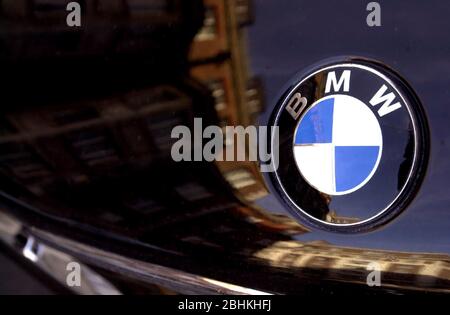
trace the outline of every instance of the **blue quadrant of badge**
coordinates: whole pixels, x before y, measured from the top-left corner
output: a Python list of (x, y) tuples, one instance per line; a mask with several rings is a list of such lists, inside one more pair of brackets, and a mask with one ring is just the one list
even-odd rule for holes
[(330, 98), (321, 102), (308, 111), (303, 118), (295, 136), (295, 144), (332, 143), (333, 118), (334, 98)]
[(364, 181), (371, 173), (377, 161), (380, 148), (377, 146), (335, 146), (335, 176), (336, 192), (343, 192), (352, 189)]

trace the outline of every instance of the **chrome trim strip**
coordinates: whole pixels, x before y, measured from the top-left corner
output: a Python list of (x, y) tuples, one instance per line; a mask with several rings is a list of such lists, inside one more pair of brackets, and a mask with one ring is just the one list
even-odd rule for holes
[(182, 294), (216, 294), (239, 295), (269, 295), (270, 293), (227, 283), (181, 271), (171, 268), (129, 258), (61, 237), (43, 231), (35, 228), (31, 228), (30, 233), (36, 238), (50, 246), (54, 247), (79, 259), (84, 262), (98, 267), (107, 269), (129, 277), (155, 285), (159, 285), (166, 288)]

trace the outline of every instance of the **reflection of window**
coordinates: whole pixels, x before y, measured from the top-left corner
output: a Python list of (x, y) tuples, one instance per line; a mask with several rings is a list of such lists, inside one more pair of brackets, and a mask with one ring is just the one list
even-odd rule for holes
[(317, 257), (314, 257), (308, 261), (308, 267), (325, 268), (332, 268), (336, 262), (336, 260), (334, 259), (329, 258), (320, 256), (315, 256)]
[(26, 185), (28, 189), (37, 194), (41, 194), (43, 191), (38, 187), (43, 184), (52, 180), (52, 173), (43, 160), (25, 145), (17, 143), (1, 144), (0, 147), (0, 171), (8, 174)]
[(70, 144), (78, 157), (90, 166), (109, 165), (119, 163), (119, 158), (113, 145), (107, 134), (103, 132), (95, 130), (83, 130), (81, 131), (74, 132), (69, 135), (68, 136)]
[(209, 88), (215, 101), (215, 108), (217, 112), (221, 111), (226, 109), (226, 96), (225, 89), (223, 81), (219, 80), (215, 80), (207, 82), (207, 85)]
[(420, 266), (411, 265), (399, 264), (392, 264), (391, 268), (389, 268), (390, 273), (391, 272), (398, 273), (404, 273), (415, 274), (419, 273), (420, 269), (422, 269), (422, 267)]
[(263, 110), (263, 97), (262, 93), (263, 89), (261, 80), (258, 78), (251, 78), (247, 83), (246, 95), (247, 109), (249, 115), (254, 119), (255, 119), (258, 114)]
[(177, 186), (175, 189), (183, 198), (189, 201), (195, 201), (212, 197), (212, 194), (203, 186), (195, 182), (190, 182), (183, 185)]
[(127, 208), (142, 214), (147, 215), (153, 213), (158, 212), (164, 209), (164, 207), (154, 200), (144, 196), (140, 196), (133, 199), (128, 199), (124, 201), (124, 203)]
[(49, 174), (48, 170), (36, 155), (29, 151), (24, 145), (17, 144), (12, 144), (8, 145), (2, 145), (2, 154), (0, 158), (4, 165), (9, 167), (12, 172), (18, 177), (24, 179), (29, 179), (31, 178), (45, 176)]
[(224, 148), (230, 148), (230, 150), (233, 145), (234, 147), (234, 136), (228, 136), (227, 138), (227, 131), (226, 133), (227, 126), (230, 126), (230, 123), (228, 118), (224, 117), (219, 122), (219, 126), (221, 127), (223, 138), (223, 144)]
[(181, 115), (177, 113), (178, 117), (169, 112), (164, 112), (162, 113), (153, 115), (146, 118), (146, 121), (150, 132), (154, 142), (158, 149), (164, 153), (170, 153), (171, 148), (176, 139), (171, 138), (171, 133), (174, 127), (184, 124)]
[(127, 0), (128, 8), (131, 16), (148, 16), (153, 15), (153, 16), (158, 14), (165, 13), (167, 10), (168, 5), (167, 0)]
[(203, 23), (203, 27), (201, 29), (197, 34), (195, 38), (195, 40), (201, 41), (206, 40), (210, 40), (217, 36), (217, 24), (216, 13), (214, 9), (215, 8), (207, 7), (205, 11), (205, 15)]
[(243, 26), (247, 25), (252, 24), (254, 19), (253, 10), (253, 5), (252, 1), (248, 0), (236, 0), (236, 7), (235, 9), (239, 26)]
[(256, 180), (254, 179), (253, 174), (245, 169), (237, 169), (239, 170), (234, 170), (226, 173), (225, 176), (226, 180), (236, 189), (241, 189), (255, 184)]

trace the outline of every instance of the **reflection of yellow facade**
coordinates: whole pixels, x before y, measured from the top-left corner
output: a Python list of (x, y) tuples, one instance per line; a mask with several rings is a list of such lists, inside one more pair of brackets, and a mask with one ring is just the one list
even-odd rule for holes
[(329, 211), (331, 212), (326, 215), (326, 220), (327, 222), (331, 222), (337, 224), (347, 224), (356, 223), (360, 221), (360, 219), (358, 218), (350, 217), (338, 216), (335, 211)]
[[(254, 124), (256, 115), (260, 112), (262, 105), (261, 88), (258, 80), (249, 78), (247, 70), (245, 30), (241, 27), (250, 23), (252, 18), (250, 1), (236, 0), (204, 0), (205, 10), (204, 26), (197, 34), (191, 47), (190, 58), (192, 62), (191, 74), (210, 88), (215, 101), (215, 108), (222, 127)], [(266, 195), (267, 191), (262, 182), (256, 163), (245, 161), (238, 162), (217, 162), (218, 167), (223, 173), (228, 182), (248, 200), (254, 200)]]
[(351, 282), (366, 284), (366, 278), (370, 271), (367, 269), (370, 264), (375, 262), (380, 266), (381, 278), (381, 285), (404, 288), (427, 287), (450, 292), (450, 256), (441, 254), (396, 252), (355, 248), (337, 247), (324, 242), (302, 243), (294, 241), (279, 241), (255, 253), (253, 257), (272, 266), (289, 269), (290, 273), (301, 275), (307, 272), (322, 271), (319, 276), (324, 280), (342, 280), (344, 276)]

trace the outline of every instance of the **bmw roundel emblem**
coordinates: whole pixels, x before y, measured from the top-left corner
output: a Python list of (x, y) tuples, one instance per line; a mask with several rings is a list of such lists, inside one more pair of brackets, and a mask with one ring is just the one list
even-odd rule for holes
[(309, 226), (337, 232), (359, 232), (375, 228), (393, 218), (408, 205), (419, 187), (425, 172), (428, 152), (428, 130), (423, 110), (417, 97), (407, 83), (391, 69), (378, 62), (357, 58), (345, 58), (330, 61), (294, 79), (284, 92), (271, 119), (272, 125), (277, 126), (279, 131), (279, 142), (272, 139), (271, 150), (278, 152), (278, 168), (270, 176), (280, 196), (295, 216)]

